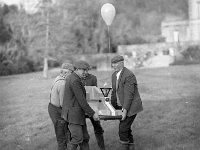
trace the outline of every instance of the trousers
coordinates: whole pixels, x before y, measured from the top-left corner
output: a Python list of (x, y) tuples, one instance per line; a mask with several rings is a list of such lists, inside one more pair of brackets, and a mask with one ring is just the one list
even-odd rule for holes
[(104, 131), (100, 123), (100, 121), (95, 121), (93, 118), (93, 117), (88, 118), (90, 119), (93, 126), (96, 139), (98, 145), (101, 150), (105, 150), (104, 137), (103, 135)]
[(129, 143), (131, 142), (132, 144), (133, 140), (133, 136), (132, 133), (131, 126), (137, 114), (134, 115), (129, 117), (127, 116), (125, 120), (121, 121), (120, 120), (119, 127), (119, 137), (121, 142), (124, 143)]
[(55, 132), (56, 138), (58, 145), (58, 150), (65, 150), (70, 139), (70, 133), (68, 127), (68, 123), (62, 118), (61, 117), (61, 113), (62, 109), (59, 107), (57, 107), (53, 105), (50, 103), (49, 102), (48, 108), (48, 112), (51, 119), (53, 123)]

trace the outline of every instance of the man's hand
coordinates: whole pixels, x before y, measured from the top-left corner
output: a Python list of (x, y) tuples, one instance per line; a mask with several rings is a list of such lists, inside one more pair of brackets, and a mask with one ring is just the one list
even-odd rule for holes
[(126, 109), (122, 109), (122, 121), (126, 119), (127, 111)]
[(99, 116), (97, 112), (95, 110), (95, 114), (93, 116), (94, 120), (97, 121), (99, 120)]

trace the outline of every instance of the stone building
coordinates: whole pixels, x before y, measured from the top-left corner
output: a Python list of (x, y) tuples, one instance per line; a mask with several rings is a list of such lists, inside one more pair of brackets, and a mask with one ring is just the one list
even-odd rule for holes
[(163, 21), (161, 25), (161, 33), (163, 37), (165, 37), (167, 43), (179, 42), (183, 42), (198, 43), (200, 42), (200, 0), (188, 0), (188, 11), (189, 9), (188, 16), (189, 16), (188, 20), (167, 21)]
[(172, 17), (174, 21), (166, 21), (166, 20), (161, 23), (161, 36), (165, 38), (165, 42), (161, 43), (151, 43), (140, 45), (119, 45), (118, 48), (118, 53), (125, 56), (127, 64), (130, 68), (141, 67), (139, 66), (146, 67), (160, 67), (169, 66), (174, 60), (179, 58), (180, 56), (180, 52), (185, 49), (190, 45), (195, 44), (200, 44), (200, 0), (188, 0), (188, 20), (184, 20), (177, 17), (178, 16)]

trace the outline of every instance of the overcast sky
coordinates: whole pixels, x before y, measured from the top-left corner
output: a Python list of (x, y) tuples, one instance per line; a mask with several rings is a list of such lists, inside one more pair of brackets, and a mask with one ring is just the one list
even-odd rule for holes
[(12, 4), (18, 4), (22, 1), (20, 0), (0, 0), (2, 2), (4, 2), (9, 5)]
[(21, 3), (24, 7), (27, 12), (33, 13), (38, 9), (35, 8), (36, 4), (37, 6), (38, 0), (0, 0), (0, 2), (3, 2), (7, 4), (7, 5), (14, 4), (20, 4)]

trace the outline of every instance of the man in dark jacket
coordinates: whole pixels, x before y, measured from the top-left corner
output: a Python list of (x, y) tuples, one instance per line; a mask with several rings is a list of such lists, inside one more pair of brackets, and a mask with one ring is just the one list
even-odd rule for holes
[(71, 74), (66, 82), (65, 87), (65, 91), (63, 103), (62, 116), (69, 124), (68, 126), (71, 134), (71, 139), (67, 146), (67, 150), (76, 150), (79, 144), (81, 150), (89, 150), (89, 135), (87, 129), (85, 115), (86, 114), (90, 117), (94, 117), (94, 120), (98, 120), (98, 115), (89, 105), (86, 100), (86, 92), (83, 83), (81, 82), (81, 78), (85, 75), (87, 67), (88, 66), (85, 66), (83, 61), (79, 61), (74, 64), (75, 69), (74, 73)]
[(120, 145), (119, 149), (121, 150), (125, 150), (134, 149), (134, 141), (132, 133), (131, 126), (137, 114), (138, 113), (143, 110), (142, 102), (140, 96), (138, 89), (137, 81), (135, 76), (132, 71), (131, 71), (125, 67), (124, 66), (124, 57), (119, 55), (112, 58), (111, 62), (115, 72), (112, 75), (112, 86), (113, 90), (111, 96), (111, 102), (113, 106), (117, 109), (121, 109), (122, 111), (122, 119), (119, 124), (119, 139), (121, 144)]
[[(94, 131), (95, 135), (98, 145), (101, 150), (105, 150), (104, 139), (103, 135), (104, 131), (101, 125), (99, 120), (97, 121), (94, 120), (93, 117), (88, 118), (90, 119), (93, 126), (94, 127)], [(87, 63), (84, 65), (88, 66), (86, 72), (85, 76), (83, 77), (82, 78), (82, 83), (86, 86), (97, 86), (97, 78), (96, 76), (89, 73), (88, 72), (88, 71), (90, 68), (89, 64)]]

